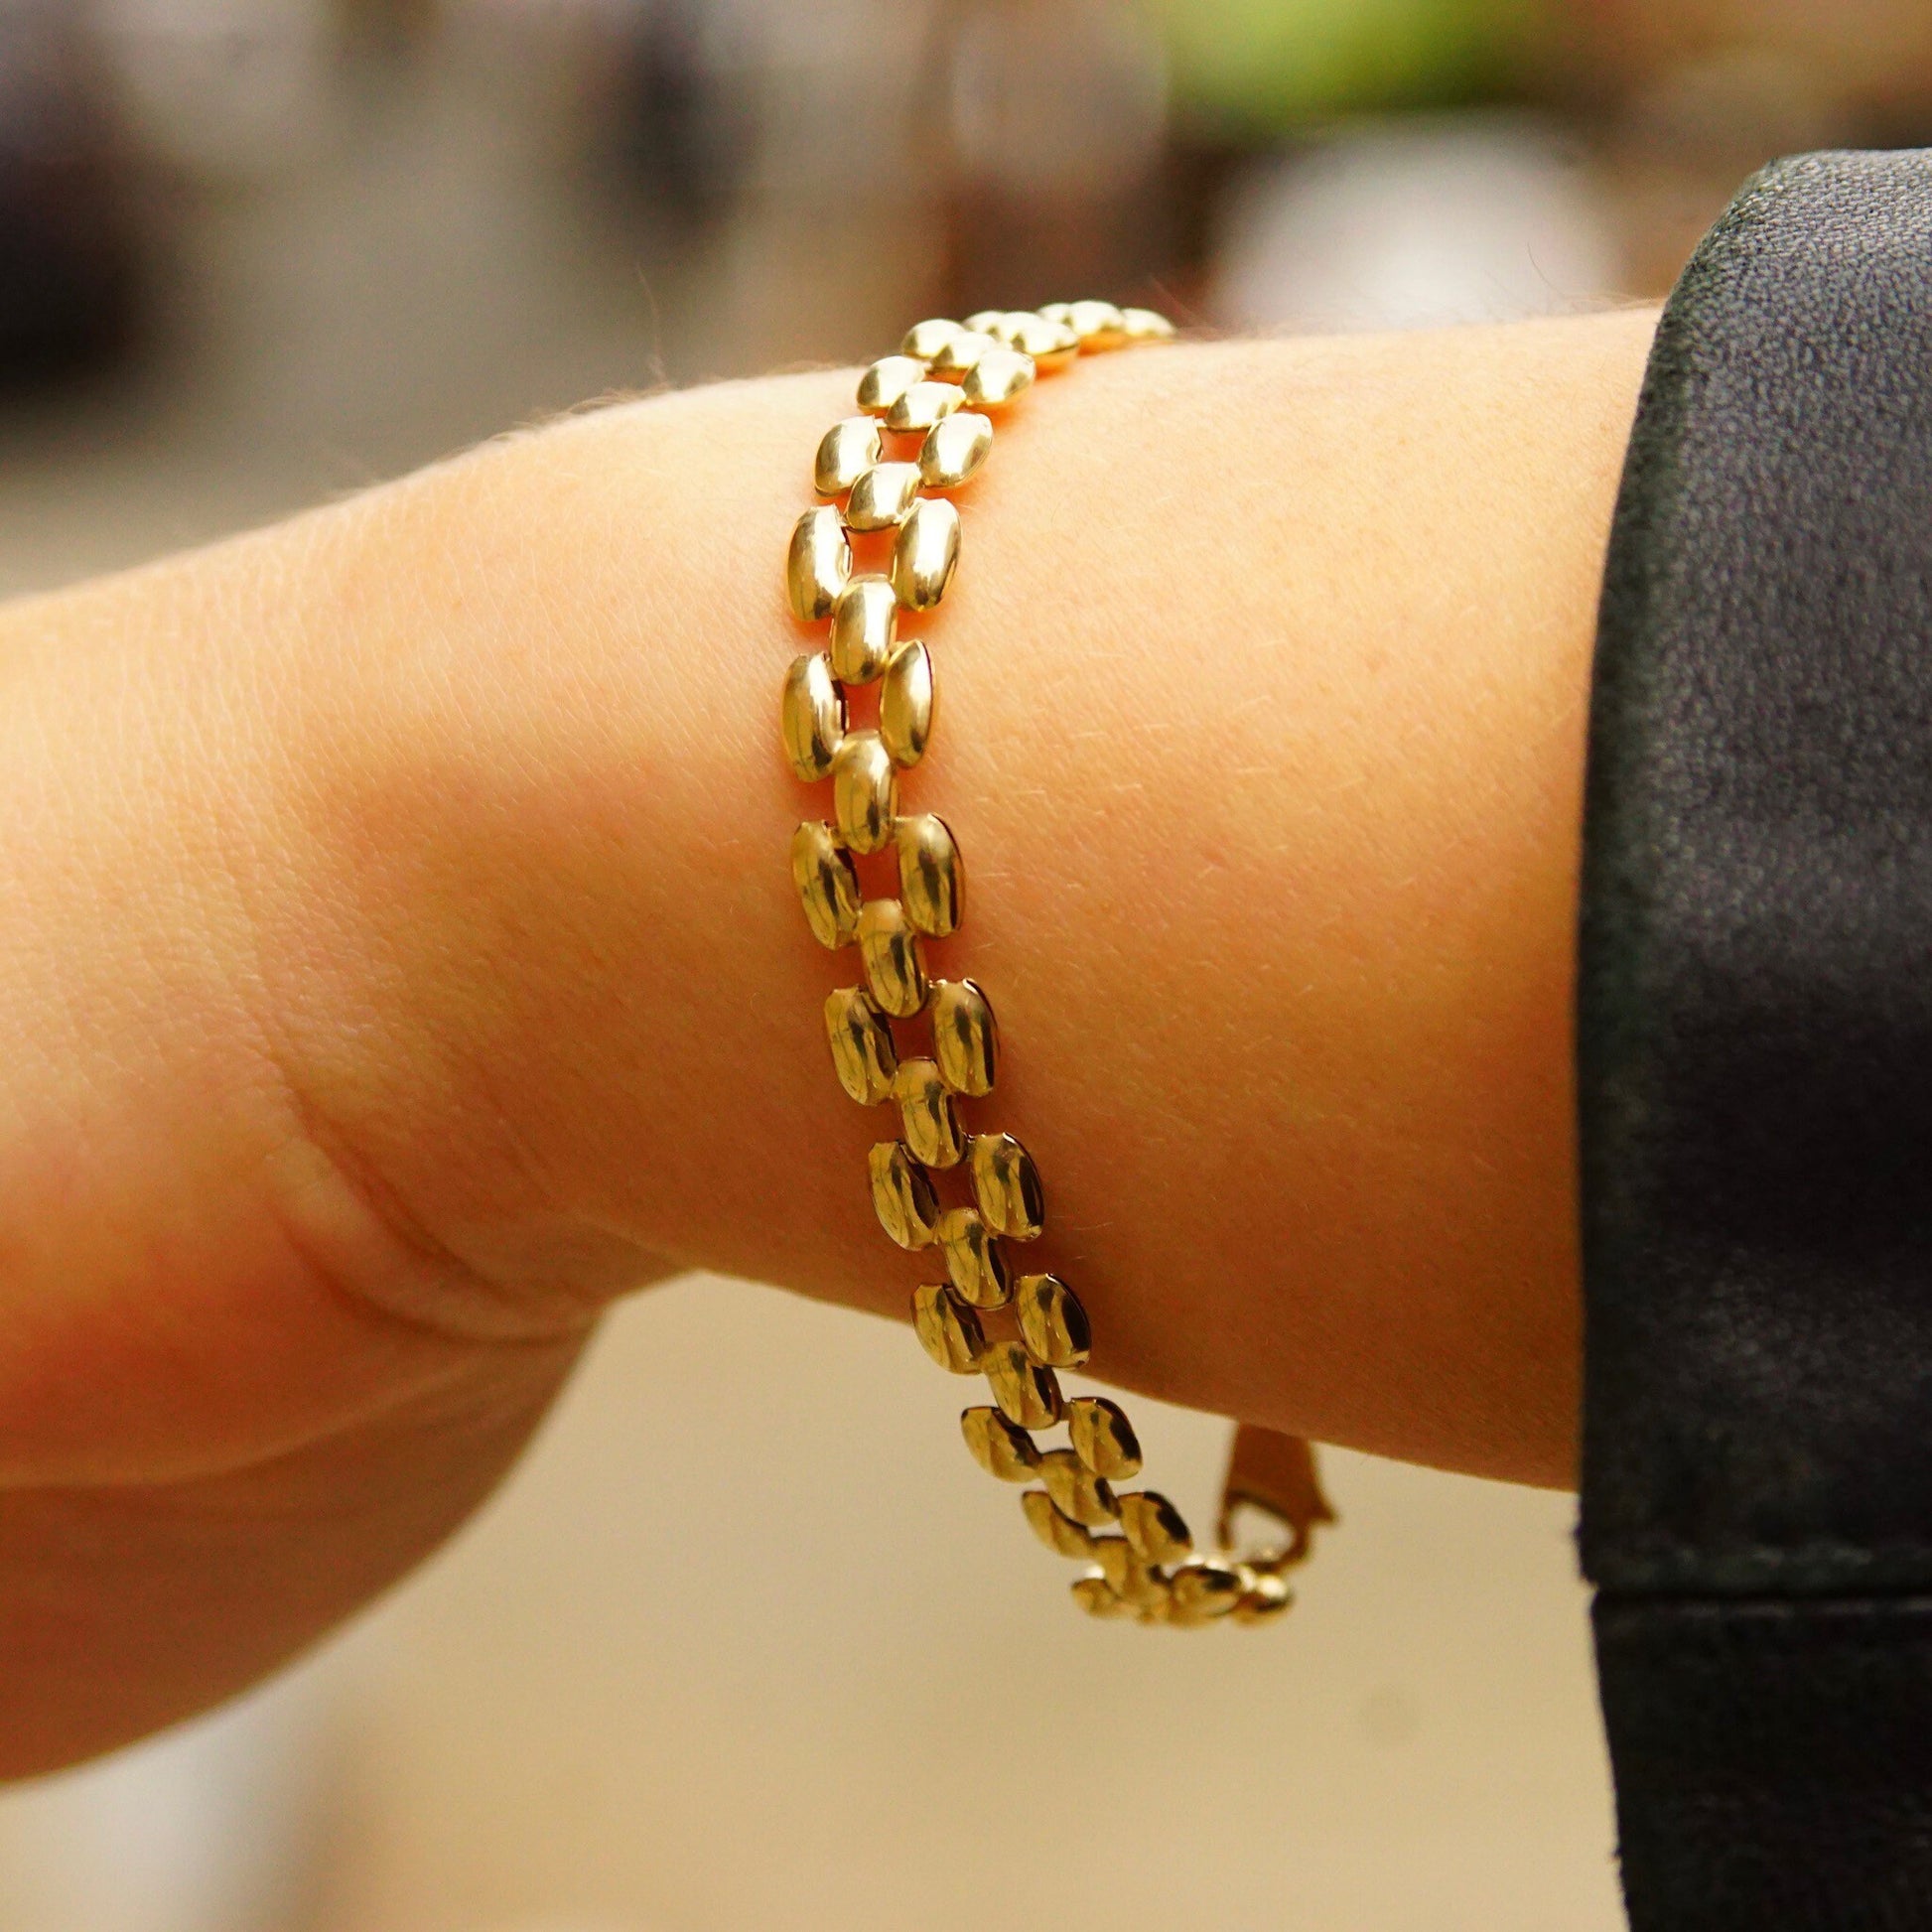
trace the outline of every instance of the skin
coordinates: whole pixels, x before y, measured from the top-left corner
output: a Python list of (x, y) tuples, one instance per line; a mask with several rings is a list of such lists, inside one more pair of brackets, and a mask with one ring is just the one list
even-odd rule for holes
[[(849, 371), (724, 386), (576, 417), (262, 534), (0, 613), (0, 1775), (46, 1769), (141, 1734), (251, 1682), (406, 1571), (467, 1515), (510, 1463), (613, 1297), (683, 1269), (719, 1270), (897, 1314), (933, 1263), (887, 1246), (867, 1205), (863, 1155), (893, 1120), (845, 1101), (828, 1069), (818, 1008), (857, 968), (804, 934), (783, 855), (808, 794), (776, 753), (775, 690), (809, 637), (783, 612), (777, 569), (818, 434), (850, 405)], [(932, 755), (903, 783), (904, 806), (943, 810), (972, 869), (967, 924), (930, 962), (989, 987), (1007, 1045), (999, 1091), (969, 1122), (1019, 1130), (1047, 1176), (1049, 1233), (1029, 1255), (1077, 1284), (1102, 1342), (1095, 1369), (1126, 1386), (1382, 1453), (1545, 1484), (1571, 1479), (1579, 1361), (1569, 999), (1588, 650), (1608, 515), (1653, 318), (1635, 314), (1423, 337), (1190, 345), (1091, 360), (1028, 397), (965, 496), (965, 563), (929, 636), (943, 693)]]

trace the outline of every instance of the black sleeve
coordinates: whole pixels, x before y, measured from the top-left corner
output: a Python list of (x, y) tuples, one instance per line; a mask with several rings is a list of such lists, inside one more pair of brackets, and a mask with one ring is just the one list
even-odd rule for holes
[(1624, 1888), (1635, 1932), (1870, 1932), (1932, 1927), (1932, 155), (1837, 153), (1784, 162), (1754, 180), (1703, 245), (1669, 303), (1646, 380), (1610, 545), (1592, 702), (1580, 987), (1580, 1060), (1587, 1307), (1583, 1554), (1591, 1581), (1602, 1703), (1615, 1766)]

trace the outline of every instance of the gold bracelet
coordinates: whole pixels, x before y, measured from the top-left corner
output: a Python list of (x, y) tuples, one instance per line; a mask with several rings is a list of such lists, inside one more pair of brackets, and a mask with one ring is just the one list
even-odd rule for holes
[[(1241, 1438), (1223, 1506), (1218, 1553), (1198, 1557), (1181, 1514), (1158, 1491), (1115, 1489), (1142, 1469), (1141, 1448), (1125, 1412), (1110, 1399), (1063, 1396), (1056, 1371), (1089, 1362), (1089, 1321), (1074, 1292), (1053, 1273), (1014, 1275), (1005, 1247), (1043, 1233), (1043, 1188), (1030, 1154), (1011, 1134), (963, 1130), (958, 1103), (992, 1093), (999, 1035), (988, 997), (971, 979), (929, 980), (920, 941), (952, 934), (961, 919), (964, 870), (954, 838), (938, 816), (898, 814), (896, 775), (924, 755), (934, 719), (934, 672), (926, 643), (898, 637), (899, 613), (929, 614), (943, 599), (960, 557), (960, 518), (950, 496), (980, 470), (992, 448), (994, 413), (1079, 354), (1172, 339), (1173, 326), (1155, 312), (1084, 302), (921, 323), (860, 377), (857, 414), (832, 426), (818, 448), (813, 484), (824, 502), (798, 518), (785, 567), (790, 610), (803, 624), (830, 624), (826, 648), (797, 656), (785, 677), (780, 718), (786, 758), (800, 780), (832, 782), (832, 819), (801, 823), (791, 841), (791, 871), (812, 934), (829, 949), (857, 943), (866, 984), (833, 991), (824, 1010), (832, 1056), (843, 1089), (861, 1104), (897, 1103), (901, 1132), (869, 1153), (872, 1199), (885, 1232), (902, 1249), (939, 1248), (948, 1281), (915, 1290), (911, 1313), (920, 1342), (943, 1369), (987, 1375), (995, 1404), (966, 1409), (960, 1427), (973, 1456), (994, 1477), (1022, 1484), (1026, 1517), (1050, 1550), (1090, 1566), (1071, 1589), (1087, 1612), (1177, 1625), (1269, 1620), (1292, 1602), (1283, 1573), (1306, 1555), (1313, 1523), (1329, 1520), (1305, 1444), (1253, 1431), (1260, 1452), (1244, 1477)], [(1225, 1548), (1238, 1503), (1265, 1507), (1288, 1535), (1240, 1557)], [(854, 857), (894, 852), (899, 895), (864, 899)], [(878, 683), (876, 726), (849, 729), (846, 687)], [(925, 1016), (930, 1027), (930, 1054), (902, 1058), (892, 1025)], [(892, 547), (888, 571), (855, 572), (854, 533)], [(972, 1202), (942, 1206), (933, 1175), (964, 1168)], [(1065, 1423), (1069, 1447), (1041, 1449), (1032, 1434)], [(998, 1313), (1006, 1332), (992, 1335), (981, 1315)]]

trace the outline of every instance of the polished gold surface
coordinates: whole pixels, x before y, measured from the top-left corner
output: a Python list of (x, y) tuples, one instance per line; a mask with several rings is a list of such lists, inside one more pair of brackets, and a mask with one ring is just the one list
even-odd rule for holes
[(1030, 1435), (1010, 1422), (998, 1409), (984, 1406), (966, 1409), (960, 1417), (961, 1432), (974, 1458), (987, 1473), (1002, 1481), (1023, 1482), (1031, 1479), (1040, 1458)]
[(962, 395), (969, 407), (976, 411), (1007, 407), (1033, 385), (1037, 371), (1032, 356), (1016, 349), (996, 346), (980, 356), (965, 373), (962, 382)]
[(832, 672), (843, 684), (865, 684), (882, 674), (896, 646), (898, 602), (889, 580), (879, 574), (853, 576), (833, 602), (828, 651)]
[(897, 1046), (888, 1020), (863, 988), (839, 988), (827, 997), (824, 1010), (826, 1029), (836, 1074), (844, 1091), (860, 1104), (877, 1105), (892, 1097), (897, 1066)]
[(919, 938), (896, 899), (874, 899), (864, 904), (857, 919), (856, 934), (869, 991), (876, 1004), (889, 1016), (907, 1020), (921, 1011), (926, 1002), (928, 986)]
[(988, 1353), (984, 1368), (997, 1405), (1010, 1421), (1031, 1431), (1054, 1427), (1063, 1417), (1063, 1400), (1055, 1372), (1033, 1361), (1019, 1343), (1008, 1342), (995, 1345)]
[(998, 1235), (1021, 1240), (1036, 1239), (1043, 1229), (1043, 1191), (1035, 1166), (1024, 1146), (1009, 1134), (976, 1135), (971, 1146), (971, 1173), (977, 1206), (988, 1226)]
[(953, 383), (937, 381), (924, 381), (914, 384), (899, 397), (885, 418), (887, 428), (897, 433), (928, 432), (961, 408), (964, 401), (961, 388)]
[(1139, 1474), (1143, 1465), (1139, 1441), (1126, 1415), (1119, 1405), (1106, 1398), (1080, 1397), (1068, 1402), (1069, 1441), (1076, 1454), (1093, 1471), (1112, 1480), (1128, 1480)]
[(897, 768), (878, 731), (855, 731), (845, 735), (830, 762), (833, 790), (834, 820), (840, 837), (853, 852), (863, 855), (883, 850), (891, 840), (897, 807)]
[(912, 1251), (930, 1245), (938, 1215), (937, 1200), (930, 1180), (905, 1148), (897, 1142), (875, 1143), (868, 1156), (870, 1181), (876, 1213), (889, 1237), (898, 1246)]
[(1075, 1368), (1086, 1364), (1091, 1350), (1091, 1336), (1087, 1316), (1075, 1294), (1051, 1273), (1023, 1276), (1016, 1287), (1016, 1312), (1023, 1342), (1036, 1361), (1057, 1368)]
[(919, 1340), (936, 1364), (952, 1373), (975, 1373), (983, 1366), (987, 1346), (977, 1312), (961, 1302), (946, 1285), (925, 1285), (915, 1289), (912, 1300), (913, 1324)]
[(921, 447), (918, 463), (924, 484), (929, 488), (942, 491), (960, 487), (978, 472), (993, 448), (993, 423), (983, 414), (963, 409), (932, 426)]
[(930, 813), (898, 817), (895, 833), (901, 901), (908, 922), (921, 934), (941, 938), (957, 929), (963, 909), (963, 867), (955, 841), (943, 821)]
[(911, 641), (899, 646), (887, 667), (880, 691), (879, 733), (892, 759), (900, 766), (910, 766), (923, 756), (932, 728), (935, 698), (934, 676), (930, 655), (922, 642)]
[(882, 434), (878, 423), (873, 417), (862, 415), (840, 421), (827, 431), (818, 448), (814, 465), (814, 486), (817, 493), (830, 497), (846, 493), (864, 471), (879, 461), (882, 453)]
[(880, 462), (863, 472), (854, 482), (844, 514), (847, 529), (862, 533), (894, 528), (903, 523), (917, 498), (922, 477), (916, 462)]
[(936, 1235), (953, 1285), (968, 1302), (983, 1310), (1006, 1308), (1011, 1299), (1011, 1279), (1004, 1253), (975, 1210), (964, 1207), (945, 1208), (936, 1225)]
[(1117, 1499), (1123, 1531), (1136, 1553), (1150, 1563), (1167, 1564), (1182, 1561), (1192, 1553), (1192, 1540), (1184, 1520), (1168, 1498), (1154, 1491), (1122, 1493)]
[(933, 985), (932, 1016), (935, 1056), (948, 1085), (965, 1096), (982, 1097), (993, 1091), (998, 1067), (998, 1031), (994, 1013), (982, 990), (971, 979), (954, 982), (940, 981)]
[(923, 1058), (901, 1060), (896, 1079), (895, 1094), (901, 1114), (901, 1138), (917, 1160), (928, 1169), (943, 1170), (956, 1166), (963, 1157), (965, 1145), (954, 1102), (933, 1061)]
[(884, 417), (912, 384), (926, 379), (927, 365), (924, 359), (901, 354), (884, 357), (870, 365), (861, 375), (856, 398), (859, 409), (868, 415)]
[[(984, 1372), (995, 1401), (965, 1410), (960, 1430), (979, 1465), (1003, 1481), (1042, 1483), (1022, 1496), (1029, 1522), (1054, 1552), (1098, 1565), (1072, 1585), (1075, 1601), (1090, 1614), (1178, 1627), (1272, 1620), (1291, 1600), (1281, 1573), (1304, 1556), (1313, 1524), (1330, 1520), (1304, 1446), (1241, 1431), (1220, 1522), (1224, 1544), (1236, 1503), (1272, 1513), (1283, 1535), (1245, 1557), (1196, 1557), (1184, 1520), (1162, 1494), (1115, 1490), (1142, 1469), (1142, 1449), (1124, 1410), (1106, 1397), (1064, 1398), (1056, 1371), (1084, 1366), (1093, 1346), (1087, 1314), (1074, 1292), (1050, 1271), (1012, 1277), (1004, 1244), (1044, 1234), (1043, 1188), (1035, 1162), (1020, 1139), (960, 1110), (994, 1091), (999, 1034), (987, 996), (971, 979), (928, 981), (922, 945), (954, 934), (963, 917), (963, 860), (950, 828), (934, 813), (899, 814), (898, 773), (925, 758), (935, 717), (936, 666), (926, 641), (897, 638), (898, 612), (929, 613), (943, 600), (960, 561), (960, 512), (946, 494), (976, 476), (994, 446), (991, 416), (1079, 354), (1168, 340), (1173, 328), (1158, 314), (1087, 301), (922, 322), (859, 379), (859, 415), (834, 425), (818, 446), (813, 482), (827, 503), (798, 519), (786, 561), (787, 601), (802, 622), (830, 621), (825, 649), (796, 657), (781, 692), (781, 736), (788, 762), (801, 782), (831, 781), (831, 823), (808, 817), (792, 838), (793, 879), (813, 936), (832, 949), (856, 941), (866, 982), (828, 996), (824, 1024), (840, 1087), (859, 1103), (897, 1103), (900, 1138), (875, 1144), (867, 1160), (874, 1208), (888, 1237), (906, 1250), (938, 1245), (948, 1279), (913, 1291), (912, 1323), (925, 1352), (951, 1373)], [(856, 575), (850, 533), (892, 541), (887, 573)], [(931, 1050), (902, 1056), (893, 1026), (929, 1012)], [(893, 849), (899, 897), (863, 897), (883, 882), (854, 863)], [(967, 1165), (973, 1205), (942, 1205), (932, 1176)], [(876, 723), (851, 721), (846, 691), (877, 681)], [(1067, 1447), (1042, 1449), (1031, 1435), (1065, 1422)], [(981, 1313), (1012, 1309), (1000, 1317), (1004, 1338), (989, 1337)]]
[(846, 731), (845, 700), (826, 653), (815, 653), (795, 657), (786, 677), (781, 697), (781, 730), (786, 756), (795, 776), (810, 782), (827, 776)]
[(829, 616), (834, 601), (850, 577), (852, 566), (851, 546), (838, 510), (828, 505), (803, 512), (794, 527), (787, 556), (786, 579), (789, 605), (793, 616), (804, 621), (816, 621)]
[(861, 888), (850, 857), (838, 843), (831, 828), (820, 821), (806, 821), (795, 830), (791, 847), (792, 876), (810, 930), (823, 946), (836, 949), (856, 939), (861, 909)]
[(960, 523), (956, 507), (945, 497), (920, 498), (897, 531), (891, 568), (891, 582), (901, 606), (913, 612), (929, 611), (940, 603), (956, 569), (960, 550)]

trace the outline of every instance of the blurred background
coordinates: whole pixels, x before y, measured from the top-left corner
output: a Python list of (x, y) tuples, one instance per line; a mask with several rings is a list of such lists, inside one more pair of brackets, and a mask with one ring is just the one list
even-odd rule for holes
[[(50, 586), (277, 515), (597, 394), (879, 352), (915, 317), (1083, 294), (1152, 303), (1198, 327), (1323, 331), (1502, 318), (1659, 295), (1742, 176), (1775, 153), (1932, 140), (1932, 10), (1921, 0), (0, 0), (0, 592)], [(958, 1449), (944, 1395), (902, 1333), (742, 1285), (691, 1280), (623, 1310), (510, 1487), (443, 1558), (326, 1651), (235, 1708), (102, 1764), (0, 1795), (0, 1926), (15, 1932), (831, 1932), (1103, 1920), (1116, 1932), (1609, 1932), (1616, 1924), (1609, 1807), (1566, 1499), (1331, 1455), (1341, 1514), (1286, 1627), (1185, 1637), (1085, 1623)], [(1188, 1496), (1216, 1482), (1224, 1426), (1166, 1412), (1147, 1433)]]

